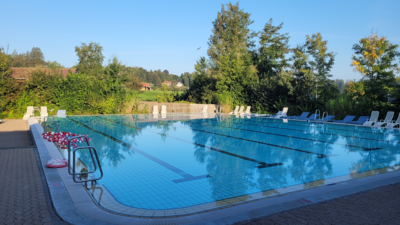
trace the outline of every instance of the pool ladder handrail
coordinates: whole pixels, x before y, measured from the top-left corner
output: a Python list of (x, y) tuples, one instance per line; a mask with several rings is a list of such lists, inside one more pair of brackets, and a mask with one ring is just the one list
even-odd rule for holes
[(324, 111), (321, 118), (320, 117), (321, 122), (325, 122), (323, 121), (323, 117), (324, 119), (325, 117), (324, 118), (325, 114), (326, 112), (326, 117), (328, 116), (328, 112), (326, 111)]
[[(68, 152), (68, 173), (73, 176), (73, 181), (76, 183), (83, 183), (83, 181), (87, 187), (87, 181), (95, 182), (103, 177), (103, 172), (101, 166), (100, 161), (98, 157), (97, 150), (92, 146), (90, 146), (89, 141), (87, 136), (83, 135), (79, 136), (74, 136), (69, 138), (68, 141), (68, 147), (67, 145)], [(75, 168), (76, 162), (76, 151), (82, 149), (89, 149), (90, 156), (91, 156), (94, 167), (92, 171), (76, 173), (76, 166)], [(79, 138), (84, 138), (87, 144), (87, 146), (79, 147), (72, 150), (71, 149), (71, 141), (75, 139), (81, 139)], [(96, 163), (97, 161), (99, 172), (100, 170), (100, 177), (91, 178), (85, 179), (76, 180), (78, 174), (81, 178), (83, 174), (91, 174), (97, 171), (97, 168)], [(72, 156), (73, 160), (72, 164), (72, 168), (71, 167), (71, 150), (72, 152)], [(72, 172), (71, 174), (71, 168)]]
[[(316, 109), (314, 116), (314, 120), (316, 120), (320, 118), (320, 110), (318, 109)], [(318, 116), (317, 117), (317, 115), (318, 115)]]
[[(59, 133), (59, 128), (57, 122), (54, 118), (54, 116), (45, 116), (43, 120), (43, 129), (45, 134), (47, 132), (47, 128), (46, 124), (47, 120), (48, 122), (52, 122), (54, 123), (56, 128), (56, 132)], [(48, 120), (48, 118), (50, 118), (53, 120)]]

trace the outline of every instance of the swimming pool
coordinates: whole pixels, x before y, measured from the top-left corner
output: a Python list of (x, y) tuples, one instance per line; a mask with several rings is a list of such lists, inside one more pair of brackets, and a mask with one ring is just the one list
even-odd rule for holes
[[(151, 115), (71, 116), (57, 119), (60, 130), (87, 135), (93, 139), (91, 145), (97, 148), (104, 173), (104, 177), (87, 190), (97, 204), (106, 210), (123, 215), (146, 217), (178, 216), (207, 211), (312, 187), (359, 177), (360, 174), (370, 175), (398, 169), (400, 158), (399, 150), (400, 138), (400, 130), (331, 124), (308, 123), (301, 121), (222, 115), (209, 115), (204, 118), (195, 118), (189, 115), (168, 114), (165, 118), (155, 118)], [(79, 157), (82, 165), (90, 168), (92, 163), (88, 154), (82, 151)], [(61, 148), (63, 156), (68, 156)]]

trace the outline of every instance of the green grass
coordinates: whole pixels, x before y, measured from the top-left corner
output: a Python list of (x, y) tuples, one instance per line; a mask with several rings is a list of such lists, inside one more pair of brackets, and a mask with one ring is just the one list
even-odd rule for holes
[[(162, 95), (163, 93), (163, 91), (144, 91), (143, 93), (139, 94), (140, 99), (138, 100), (143, 101), (157, 101), (157, 95)], [(171, 93), (174, 91), (169, 91), (167, 92)], [(178, 92), (181, 93), (183, 92)]]

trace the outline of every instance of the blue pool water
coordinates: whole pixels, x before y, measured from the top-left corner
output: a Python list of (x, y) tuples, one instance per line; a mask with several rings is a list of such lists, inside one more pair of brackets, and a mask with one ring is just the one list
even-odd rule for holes
[[(97, 149), (105, 176), (97, 182), (108, 190), (116, 201), (125, 206), (143, 209), (178, 209), (242, 196), (244, 202), (249, 194), (277, 189), (317, 181), (323, 182), (327, 179), (352, 174), (398, 165), (400, 160), (400, 130), (331, 124), (320, 124), (278, 119), (256, 118), (240, 118), (229, 116), (200, 119), (190, 119), (186, 116), (156, 120), (147, 115), (106, 115), (104, 116), (71, 116), (57, 119), (60, 130), (87, 135), (93, 139), (91, 145)], [(82, 162), (90, 168), (92, 163), (87, 153), (82, 152), (79, 157)]]

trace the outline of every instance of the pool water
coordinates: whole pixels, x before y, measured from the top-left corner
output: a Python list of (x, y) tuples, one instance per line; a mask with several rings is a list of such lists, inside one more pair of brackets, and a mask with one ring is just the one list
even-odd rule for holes
[[(97, 182), (111, 197), (113, 201), (125, 206), (121, 208), (109, 209), (122, 214), (127, 207), (150, 210), (164, 210), (186, 208), (211, 203), (211, 207), (219, 207), (220, 203), (230, 204), (228, 200), (233, 198), (240, 199), (231, 204), (252, 200), (251, 194), (262, 193), (265, 197), (277, 190), (295, 185), (302, 185), (306, 188), (310, 182), (324, 183), (327, 179), (385, 168), (390, 168), (399, 164), (400, 158), (400, 130), (347, 125), (311, 123), (291, 120), (213, 115), (204, 118), (192, 119), (187, 115), (169, 115), (164, 118), (155, 118), (151, 115), (113, 115), (91, 116), (72, 116), (57, 119), (60, 130), (81, 134), (86, 134), (93, 139), (90, 144), (97, 149), (104, 174), (103, 178)], [(87, 167), (92, 168), (92, 163), (88, 154), (82, 151), (78, 157)], [(97, 198), (97, 204), (102, 205), (101, 201)], [(108, 208), (104, 201), (103, 207)]]

